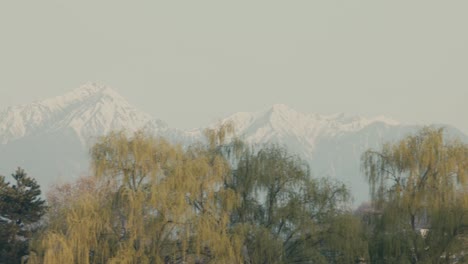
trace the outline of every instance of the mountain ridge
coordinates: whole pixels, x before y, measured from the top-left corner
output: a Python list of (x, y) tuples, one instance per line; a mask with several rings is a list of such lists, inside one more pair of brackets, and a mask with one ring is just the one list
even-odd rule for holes
[(138, 110), (132, 106), (121, 96), (110, 87), (99, 85), (92, 83), (88, 83), (64, 95), (42, 100), (36, 101), (32, 103), (9, 107), (0, 112), (0, 143), (4, 144), (22, 137), (48, 132), (57, 131), (69, 127), (73, 129), (84, 144), (89, 138), (100, 134), (104, 134), (114, 130), (127, 129), (131, 131), (139, 129), (152, 122), (157, 123), (162, 127), (162, 121), (153, 119), (151, 116)]
[[(119, 94), (110, 87), (93, 83), (87, 83), (63, 95), (7, 108), (0, 111), (0, 161), (0, 172), (5, 173), (13, 170), (17, 166), (22, 166), (33, 175), (37, 176), (39, 182), (47, 188), (58, 181), (67, 181), (78, 175), (87, 174), (89, 165), (88, 148), (96, 137), (106, 134), (114, 130), (125, 130), (130, 132), (142, 129), (154, 134), (165, 137), (172, 141), (186, 145), (198, 140), (203, 140), (203, 131), (205, 127), (189, 130), (184, 130), (168, 127), (164, 121), (155, 118), (131, 105)], [(340, 113), (329, 115), (313, 113), (303, 113), (283, 104), (276, 104), (267, 109), (255, 112), (237, 112), (207, 127), (214, 127), (221, 123), (232, 122), (239, 137), (251, 144), (275, 143), (286, 147), (309, 163), (314, 176), (327, 176), (345, 182), (356, 196), (356, 201), (365, 201), (368, 197), (368, 189), (360, 170), (360, 155), (369, 148), (379, 148), (384, 142), (397, 140), (417, 130), (420, 126), (405, 124), (383, 116), (369, 118)], [(468, 137), (455, 128), (448, 126), (447, 133), (459, 136), (468, 142)]]

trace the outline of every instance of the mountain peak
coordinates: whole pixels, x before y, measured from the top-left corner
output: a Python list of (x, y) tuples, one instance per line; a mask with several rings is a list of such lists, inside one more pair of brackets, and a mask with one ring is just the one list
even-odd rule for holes
[(75, 89), (73, 90), (76, 92), (91, 93), (97, 93), (102, 92), (102, 91), (107, 89), (111, 89), (111, 88), (103, 84), (98, 83), (94, 82), (89, 82), (82, 85)]
[(303, 115), (295, 110), (296, 109), (291, 108), (285, 104), (275, 104), (267, 111), (266, 112), (270, 118), (277, 119), (285, 119), (287, 120), (293, 118), (294, 120), (298, 116)]
[(287, 111), (291, 109), (290, 107), (285, 104), (275, 104), (271, 107), (271, 111), (279, 111), (279, 112), (283, 111)]
[(117, 92), (108, 86), (99, 83), (89, 82), (78, 87), (74, 89), (63, 95), (36, 102), (52, 110), (62, 109), (62, 110), (68, 107), (87, 102), (92, 104), (105, 100), (114, 104), (130, 107), (129, 103)]
[(123, 97), (110, 87), (102, 84), (93, 82), (89, 82), (84, 84), (77, 88), (71, 91), (72, 92), (70, 93), (79, 98), (85, 98), (98, 95), (105, 96), (116, 97), (120, 99), (123, 99)]
[[(68, 129), (73, 129), (83, 143), (91, 137), (108, 133), (109, 131), (124, 129), (130, 131), (134, 131), (142, 128), (152, 121), (152, 117), (145, 113), (138, 110), (128, 103), (124, 98), (111, 88), (102, 84), (92, 83), (87, 83), (63, 95), (7, 109), (0, 113), (0, 144), (5, 144), (10, 141), (24, 137), (24, 136)], [(152, 127), (157, 127), (161, 124), (154, 123)]]

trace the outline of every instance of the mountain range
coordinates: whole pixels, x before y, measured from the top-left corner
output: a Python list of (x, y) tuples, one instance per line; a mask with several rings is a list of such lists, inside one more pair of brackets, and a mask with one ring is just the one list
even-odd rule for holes
[[(9, 107), (0, 111), (0, 174), (4, 175), (12, 172), (16, 167), (21, 166), (47, 190), (52, 184), (63, 182), (88, 173), (89, 166), (88, 149), (97, 137), (116, 130), (134, 131), (144, 129), (175, 142), (186, 144), (202, 139), (204, 128), (184, 130), (169, 127), (165, 122), (139, 110), (128, 103), (124, 98), (111, 88), (100, 84), (88, 83), (64, 95), (27, 104)], [(402, 123), (386, 117), (367, 118), (342, 114), (326, 115), (302, 113), (282, 104), (277, 104), (268, 109), (257, 112), (238, 112), (221, 120), (221, 122), (233, 122), (237, 135), (252, 144), (275, 143), (286, 147), (293, 153), (299, 155), (310, 164), (313, 177), (332, 177), (344, 182), (349, 186), (357, 203), (368, 200), (368, 187), (360, 170), (360, 156), (367, 149), (380, 147), (382, 143), (397, 140), (417, 130), (420, 126)], [(454, 127), (446, 125), (446, 132), (451, 136), (460, 138), (468, 143), (468, 137)]]

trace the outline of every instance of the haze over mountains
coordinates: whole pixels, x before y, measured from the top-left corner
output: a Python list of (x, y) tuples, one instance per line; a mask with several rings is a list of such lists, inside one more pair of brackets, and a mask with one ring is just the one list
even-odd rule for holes
[[(135, 131), (139, 129), (145, 129), (157, 135), (163, 136), (175, 142), (186, 144), (202, 138), (204, 127), (188, 131), (168, 127), (164, 122), (141, 111), (131, 105), (113, 89), (99, 84), (88, 83), (64, 95), (27, 104), (9, 107), (0, 111), (0, 174), (9, 174), (18, 166), (22, 167), (42, 185), (45, 191), (52, 183), (67, 181), (79, 175), (88, 174), (88, 149), (97, 137), (115, 130)], [(225, 118), (220, 122), (233, 122), (236, 128), (237, 134), (251, 144), (275, 143), (286, 146), (290, 151), (297, 154), (310, 163), (313, 175), (319, 177), (324, 176), (338, 178), (349, 185), (357, 203), (368, 199), (368, 187), (360, 171), (360, 156), (367, 148), (378, 148), (383, 142), (396, 140), (418, 129), (416, 125), (402, 124), (397, 121), (383, 117), (367, 118), (343, 114), (325, 115), (301, 113), (285, 105), (277, 104), (266, 110), (253, 113), (239, 112)], [(468, 142), (468, 137), (454, 127), (445, 126), (449, 135), (459, 137)]]

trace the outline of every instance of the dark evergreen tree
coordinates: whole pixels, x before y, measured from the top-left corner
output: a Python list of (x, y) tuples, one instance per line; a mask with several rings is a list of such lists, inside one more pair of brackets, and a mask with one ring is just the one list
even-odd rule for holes
[(34, 179), (27, 176), (23, 169), (18, 168), (15, 173), (11, 175), (14, 180), (12, 183), (7, 182), (4, 176), (0, 176), (0, 263), (21, 263), (21, 257), (28, 254), (28, 247), (29, 241), (35, 231), (38, 227), (40, 219), (44, 215), (46, 208), (45, 201), (40, 197), (41, 193), (40, 187)]

